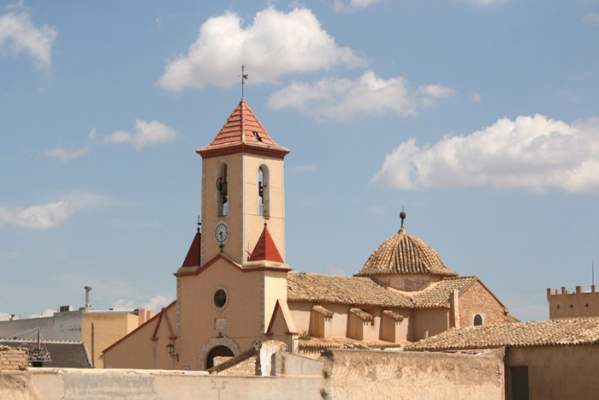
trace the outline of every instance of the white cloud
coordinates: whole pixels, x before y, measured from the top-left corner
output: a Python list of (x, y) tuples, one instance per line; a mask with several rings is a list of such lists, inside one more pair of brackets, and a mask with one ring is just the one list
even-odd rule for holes
[(323, 30), (317, 18), (309, 9), (297, 8), (287, 13), (269, 7), (257, 13), (251, 24), (244, 27), (240, 17), (232, 12), (210, 18), (202, 24), (197, 40), (190, 47), (187, 53), (168, 63), (162, 76), (157, 83), (161, 88), (172, 91), (178, 91), (188, 88), (202, 88), (208, 85), (227, 87), (239, 83), (240, 67), (244, 63), (248, 68), (250, 83), (276, 82), (282, 75), (322, 70), (338, 65), (363, 65), (364, 61), (351, 48), (338, 46), (334, 38)]
[(374, 180), (395, 188), (411, 190), (438, 187), (479, 187), (522, 188), (533, 190), (556, 188), (572, 192), (599, 191), (599, 159), (595, 158), (599, 151), (599, 117), (569, 124), (558, 120), (553, 120), (541, 115), (517, 117), (513, 120), (504, 118), (487, 127), (473, 133), (446, 137), (431, 145), (419, 147), (413, 138), (403, 142), (386, 157)]
[(122, 131), (115, 131), (105, 139), (107, 142), (116, 144), (129, 143), (133, 145), (138, 149), (141, 149), (147, 146), (170, 142), (176, 139), (176, 131), (171, 127), (160, 122), (156, 121), (137, 120), (135, 123), (135, 128), (134, 132)]
[(148, 300), (148, 302), (141, 306), (145, 309), (153, 311), (158, 311), (172, 302), (172, 299), (162, 295), (157, 295)]
[(75, 213), (85, 208), (89, 208), (108, 203), (108, 199), (91, 193), (73, 193), (58, 201), (24, 207), (0, 207), (0, 226), (5, 225), (25, 229), (29, 229), (44, 230), (60, 226), (67, 222)]
[(86, 147), (72, 149), (62, 148), (57, 148), (49, 150), (44, 153), (47, 157), (57, 159), (62, 161), (66, 161), (74, 159), (80, 158), (88, 154), (90, 149), (86, 145)]
[(482, 97), (479, 93), (475, 92), (473, 93), (472, 93), (470, 97), (471, 97), (472, 101), (476, 103), (481, 103), (482, 101)]
[(380, 0), (334, 0), (334, 7), (337, 12), (349, 11), (353, 10), (364, 9), (378, 2)]
[(122, 299), (118, 299), (112, 306), (111, 308), (116, 311), (130, 311), (136, 309), (135, 302), (131, 300)]
[(584, 21), (590, 24), (597, 26), (599, 26), (599, 13), (588, 13), (590, 14), (586, 14), (583, 18)]
[(277, 91), (270, 96), (268, 103), (271, 108), (275, 109), (292, 108), (322, 119), (346, 120), (358, 114), (371, 114), (394, 113), (400, 116), (412, 116), (416, 114), (419, 107), (432, 105), (435, 100), (452, 95), (454, 91), (446, 87), (438, 85), (427, 85), (413, 90), (409, 89), (407, 81), (402, 77), (391, 78), (386, 80), (378, 77), (371, 71), (367, 71), (359, 79), (341, 79), (333, 78), (323, 79), (314, 83), (301, 83), (295, 82)]
[(29, 12), (21, 6), (16, 6), (16, 10), (0, 16), (0, 47), (6, 43), (10, 43), (17, 54), (23, 52), (27, 54), (35, 60), (38, 67), (46, 68), (51, 65), (53, 43), (57, 37), (57, 33), (55, 29), (47, 25), (36, 27), (32, 22)]
[(0, 313), (0, 321), (5, 321), (10, 320), (11, 315), (7, 313), (1, 312)]

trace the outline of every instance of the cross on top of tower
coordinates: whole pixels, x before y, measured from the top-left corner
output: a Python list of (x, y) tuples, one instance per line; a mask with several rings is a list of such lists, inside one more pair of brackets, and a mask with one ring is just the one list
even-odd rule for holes
[(249, 79), (249, 75), (245, 73), (245, 66), (246, 65), (242, 64), (241, 69), (241, 98), (244, 99), (244, 93), (245, 81)]

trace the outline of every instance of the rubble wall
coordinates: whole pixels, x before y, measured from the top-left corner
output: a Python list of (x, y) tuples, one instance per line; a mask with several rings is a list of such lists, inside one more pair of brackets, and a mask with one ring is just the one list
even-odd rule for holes
[(503, 350), (480, 355), (414, 352), (340, 350), (327, 353), (324, 374), (326, 378), (324, 399), (345, 399), (358, 400), (362, 399), (427, 400), (503, 400), (505, 395)]

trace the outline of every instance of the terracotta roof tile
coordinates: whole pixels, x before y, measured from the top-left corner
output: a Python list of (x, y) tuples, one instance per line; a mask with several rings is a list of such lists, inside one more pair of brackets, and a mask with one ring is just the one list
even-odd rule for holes
[(213, 151), (219, 151), (230, 147), (247, 146), (257, 149), (272, 150), (286, 154), (289, 150), (277, 144), (268, 133), (257, 117), (246, 102), (242, 99), (230, 115), (224, 125), (209, 145), (197, 150), (199, 154), (206, 155)]
[(501, 347), (519, 347), (565, 345), (599, 344), (599, 318), (579, 318), (539, 321), (540, 322), (522, 322), (470, 327), (459, 329), (453, 329), (410, 345), (405, 348), (411, 350), (450, 350), (477, 349)]
[(357, 276), (366, 276), (386, 274), (432, 274), (450, 276), (458, 275), (444, 264), (434, 249), (417, 237), (407, 234), (406, 230), (402, 228), (400, 231), (393, 235), (381, 244), (370, 256)]
[(298, 346), (299, 350), (307, 353), (318, 352), (330, 349), (361, 349), (384, 348), (397, 348), (401, 347), (401, 344), (379, 340), (360, 340), (344, 337), (329, 337), (325, 338), (311, 337), (300, 337), (298, 341)]
[(409, 295), (414, 300), (415, 308), (425, 308), (446, 307), (450, 306), (449, 302), (452, 291), (457, 290), (461, 294), (471, 287), (474, 283), (479, 281), (479, 278), (475, 276), (465, 276), (463, 277), (447, 278), (432, 284), (424, 290), (415, 292), (410, 292)]
[(334, 303), (357, 305), (376, 305), (403, 308), (413, 308), (413, 302), (408, 296), (393, 290), (386, 289), (369, 278), (363, 277), (334, 276), (326, 275), (289, 272), (288, 277), (288, 300)]

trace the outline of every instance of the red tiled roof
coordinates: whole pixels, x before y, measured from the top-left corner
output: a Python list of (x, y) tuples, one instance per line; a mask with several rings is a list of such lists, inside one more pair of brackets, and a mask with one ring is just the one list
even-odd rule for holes
[(195, 235), (185, 258), (183, 262), (182, 267), (187, 267), (200, 266), (201, 256), (200, 257), (201, 243), (201, 234), (199, 230), (198, 230)]
[(249, 258), (249, 261), (261, 261), (263, 260), (276, 262), (283, 263), (283, 260), (268, 230), (266, 223), (265, 222), (263, 231), (257, 242), (255, 247), (252, 253)]
[(227, 150), (235, 149), (259, 151), (266, 151), (281, 156), (286, 155), (289, 151), (285, 148), (275, 143), (257, 117), (243, 98), (238, 105), (233, 111), (221, 129), (210, 144), (197, 150), (197, 152), (203, 156), (211, 155), (215, 153), (220, 154)]

